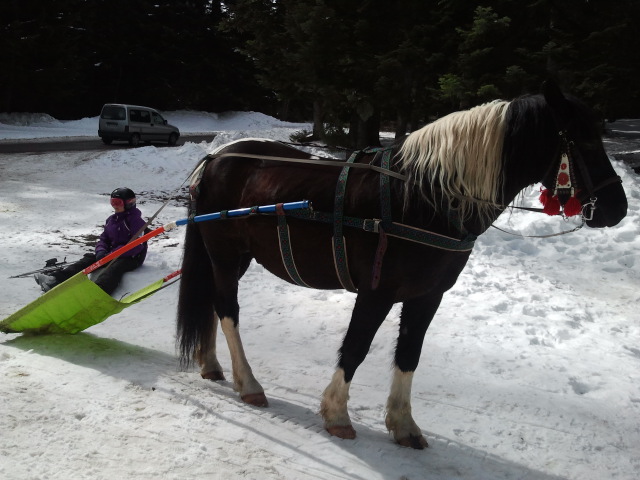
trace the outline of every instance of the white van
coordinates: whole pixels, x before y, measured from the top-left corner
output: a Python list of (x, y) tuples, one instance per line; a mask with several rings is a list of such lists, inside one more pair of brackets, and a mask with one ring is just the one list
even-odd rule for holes
[(128, 141), (130, 145), (135, 146), (142, 142), (166, 142), (170, 145), (175, 145), (180, 135), (179, 129), (166, 121), (159, 112), (154, 109), (142, 106), (121, 104), (104, 104), (100, 116), (98, 134), (107, 146), (115, 140)]

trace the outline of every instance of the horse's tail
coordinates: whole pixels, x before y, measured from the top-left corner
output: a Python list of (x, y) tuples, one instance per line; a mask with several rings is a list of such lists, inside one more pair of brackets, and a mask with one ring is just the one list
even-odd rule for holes
[(212, 334), (214, 309), (212, 298), (214, 286), (214, 280), (212, 266), (201, 234), (197, 225), (189, 224), (186, 231), (182, 264), (182, 276), (180, 286), (177, 313), (177, 339), (180, 355), (180, 364), (185, 368), (191, 365), (197, 351), (208, 351), (209, 343)]

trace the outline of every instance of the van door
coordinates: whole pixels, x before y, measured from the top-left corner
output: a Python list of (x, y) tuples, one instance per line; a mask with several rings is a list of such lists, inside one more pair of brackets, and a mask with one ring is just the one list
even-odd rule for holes
[(149, 129), (150, 128), (151, 116), (148, 110), (137, 108), (129, 108), (129, 122), (130, 144), (135, 145), (141, 140), (148, 141)]
[(154, 140), (159, 141), (166, 141), (171, 133), (171, 129), (166, 126), (166, 122), (164, 118), (156, 111), (151, 111), (151, 127), (153, 131)]

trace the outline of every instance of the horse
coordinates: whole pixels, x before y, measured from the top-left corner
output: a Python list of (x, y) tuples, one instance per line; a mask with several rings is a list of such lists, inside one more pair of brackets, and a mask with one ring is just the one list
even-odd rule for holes
[(238, 283), (253, 259), (284, 281), (316, 289), (347, 289), (358, 292), (348, 328), (339, 349), (336, 369), (321, 397), (320, 411), (327, 433), (347, 440), (357, 437), (348, 413), (349, 386), (359, 365), (364, 361), (376, 332), (394, 304), (402, 303), (390, 392), (386, 407), (385, 425), (400, 445), (422, 450), (428, 444), (411, 414), (411, 388), (426, 332), (445, 292), (454, 285), (468, 259), (476, 237), (484, 232), (524, 188), (541, 182), (566, 215), (571, 200), (589, 228), (613, 227), (627, 215), (626, 195), (605, 151), (592, 111), (573, 96), (565, 95), (555, 83), (546, 82), (539, 94), (522, 96), (511, 101), (498, 100), (445, 116), (423, 127), (388, 149), (368, 149), (358, 152), (336, 169), (335, 164), (283, 143), (261, 139), (238, 140), (219, 148), (204, 161), (192, 189), (191, 215), (196, 215), (251, 206), (309, 199), (314, 210), (296, 214), (284, 212), (187, 225), (177, 315), (177, 343), (182, 364), (186, 366), (198, 361), (203, 379), (224, 380), (223, 370), (216, 356), (216, 333), (220, 324), (230, 351), (234, 386), (243, 402), (256, 406), (268, 406), (268, 401), (245, 356), (239, 330)]

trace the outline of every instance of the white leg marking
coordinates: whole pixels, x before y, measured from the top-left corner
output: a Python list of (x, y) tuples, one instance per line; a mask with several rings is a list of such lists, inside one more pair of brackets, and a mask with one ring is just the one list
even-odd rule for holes
[(355, 438), (356, 434), (352, 426), (347, 407), (349, 396), (350, 383), (345, 382), (344, 371), (342, 368), (338, 368), (334, 374), (331, 381), (323, 393), (323, 398), (321, 404), (320, 412), (324, 420), (325, 429), (331, 434), (343, 438)]
[(217, 333), (219, 321), (217, 314), (214, 314), (212, 334), (209, 345), (209, 350), (207, 351), (198, 350), (196, 354), (196, 359), (201, 367), (201, 376), (204, 378), (214, 380), (224, 380), (223, 370), (217, 358), (216, 351), (216, 347)]
[(250, 366), (246, 358), (242, 344), (238, 328), (234, 324), (233, 319), (225, 316), (221, 321), (222, 330), (226, 338), (230, 352), (232, 363), (232, 368), (235, 388), (240, 394), (243, 400), (245, 396), (253, 394), (263, 394), (264, 390), (254, 377)]
[(411, 405), (410, 400), (413, 376), (413, 372), (402, 372), (396, 366), (394, 373), (390, 394), (388, 398), (387, 406), (386, 425), (388, 430), (393, 433), (396, 441), (402, 445), (417, 448), (423, 448), (427, 446), (426, 440), (422, 437), (422, 432), (413, 419), (411, 413)]

